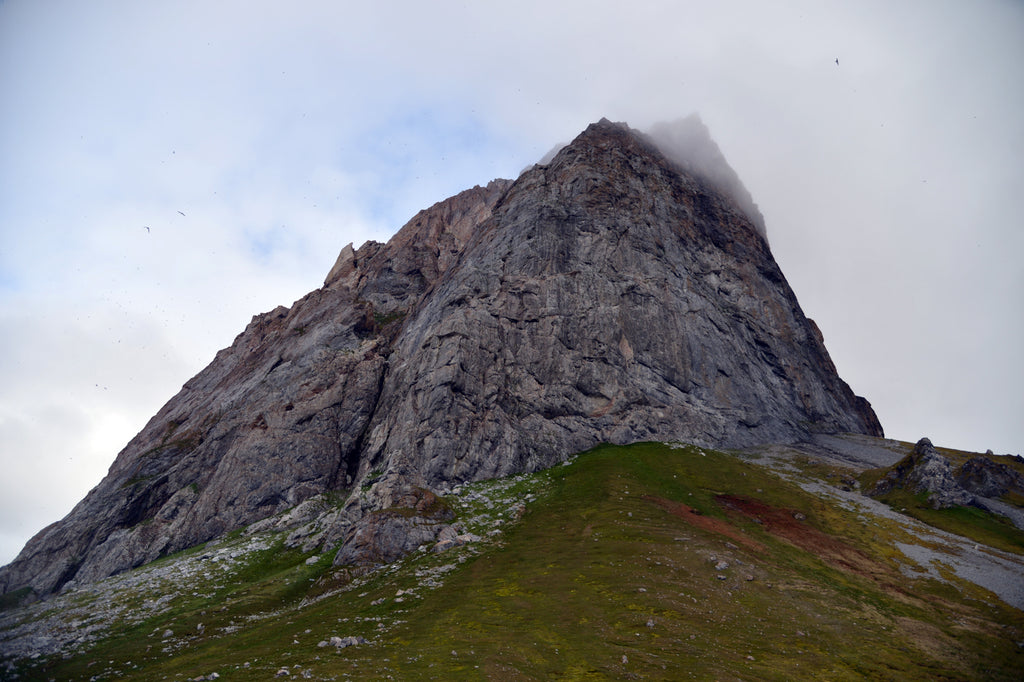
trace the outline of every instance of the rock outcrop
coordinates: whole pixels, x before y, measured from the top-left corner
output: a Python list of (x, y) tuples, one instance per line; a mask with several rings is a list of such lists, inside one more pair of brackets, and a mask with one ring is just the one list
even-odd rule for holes
[(928, 438), (923, 438), (918, 441), (910, 454), (895, 465), (864, 494), (872, 496), (882, 496), (897, 488), (904, 488), (916, 494), (926, 493), (928, 501), (934, 509), (944, 509), (956, 506), (972, 505), (975, 501), (974, 496), (962, 488), (954, 477), (951, 465), (947, 458), (938, 453)]
[(1024, 476), (1006, 464), (997, 462), (988, 457), (974, 457), (964, 463), (956, 473), (956, 482), (967, 491), (977, 496), (989, 498), (997, 498), (1012, 492), (1024, 496)]
[(650, 137), (605, 120), (591, 126), (546, 164), (532, 167), (514, 181), (500, 180), (464, 192), (419, 213), (387, 243), (344, 248), (322, 287), (288, 307), (255, 317), (242, 334), (164, 406), (118, 456), (104, 480), (63, 520), (41, 531), (0, 575), (3, 593), (27, 586), (44, 595), (70, 582), (96, 580), (282, 512), (318, 496), (338, 501), (316, 536), (326, 552), (340, 546), (345, 562), (407, 550), (414, 541), (397, 538), (403, 524), (426, 538), (439, 535), (437, 516), (418, 522), (395, 521), (418, 513), (415, 491), (546, 467), (601, 442), (671, 439), (720, 446), (792, 441), (812, 432), (882, 433), (874, 412), (838, 376), (815, 325), (805, 317), (759, 230), (747, 214), (717, 183), (662, 153)]
[(437, 541), (444, 531), (451, 531), (452, 526), (445, 524), (454, 518), (454, 513), (433, 493), (424, 489), (406, 487), (394, 507), (372, 512), (353, 525), (334, 561), (335, 565), (377, 565), (391, 562), (425, 544)]

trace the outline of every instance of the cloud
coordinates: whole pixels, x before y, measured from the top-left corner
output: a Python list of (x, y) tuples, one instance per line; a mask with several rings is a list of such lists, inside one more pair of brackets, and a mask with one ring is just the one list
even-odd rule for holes
[(712, 139), (708, 130), (697, 114), (671, 122), (657, 122), (647, 133), (666, 157), (707, 182), (728, 197), (746, 216), (763, 237), (767, 236), (763, 217), (744, 185)]
[(0, 387), (0, 444), (5, 474), (0, 484), (0, 551), (11, 558), (28, 537), (64, 514), (98, 482), (117, 453), (159, 407), (162, 401), (177, 391), (190, 365), (164, 333), (164, 326), (151, 319), (112, 309), (91, 307), (77, 317), (58, 302), (37, 300), (31, 313), (12, 314), (9, 310), (0, 315), (0, 371), (5, 378)]

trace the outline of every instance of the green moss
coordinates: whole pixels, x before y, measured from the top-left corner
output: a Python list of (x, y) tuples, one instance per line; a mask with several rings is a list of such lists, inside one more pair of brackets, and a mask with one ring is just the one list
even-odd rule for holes
[[(874, 497), (896, 510), (937, 528), (960, 535), (1002, 550), (1024, 555), (1024, 533), (1005, 517), (971, 506), (960, 506), (939, 510), (933, 509), (926, 493), (913, 493), (902, 488), (896, 488), (885, 494)], [(862, 489), (871, 490), (876, 483), (889, 469), (875, 469), (863, 473), (860, 477)]]
[(1014, 491), (1009, 491), (1001, 497), (1002, 501), (1017, 507), (1024, 508), (1024, 494), (1018, 493)]
[(966, 537), (993, 547), (1018, 554), (1024, 554), (1024, 532), (1017, 528), (1006, 518), (975, 507), (960, 506), (946, 509), (936, 510), (932, 508), (925, 494), (913, 494), (902, 489), (898, 489), (877, 498), (894, 508), (934, 527)]
[(24, 587), (14, 591), (0, 595), (0, 611), (7, 610), (18, 606), (28, 597), (34, 593), (31, 587)]
[[(252, 555), (227, 578), (215, 581), (201, 577), (166, 612), (120, 630), (86, 654), (33, 667), (26, 679), (190, 679), (216, 672), (226, 679), (270, 679), (281, 666), (310, 671), (315, 679), (761, 679), (1017, 679), (1023, 657), (1014, 642), (1024, 640), (1024, 614), (976, 591), (933, 580), (905, 578), (895, 561), (894, 541), (909, 541), (899, 524), (881, 519), (866, 523), (858, 514), (813, 496), (762, 468), (732, 456), (699, 448), (646, 443), (625, 447), (602, 446), (579, 456), (572, 464), (532, 475), (470, 486), (505, 510), (530, 493), (536, 498), (516, 525), (506, 524), (493, 544), (440, 553), (420, 552), (344, 587), (351, 576), (332, 568), (330, 552), (307, 564), (307, 555), (280, 543)], [(804, 516), (798, 526), (828, 535), (833, 548), (804, 549), (771, 527), (720, 503), (724, 493)], [(467, 525), (487, 507), (483, 498), (449, 498)], [(365, 636), (373, 644), (337, 650), (316, 646), (332, 636)], [(684, 504), (715, 524), (699, 524), (659, 500)], [(173, 629), (176, 643), (168, 653), (159, 631)], [(438, 588), (424, 587), (425, 576), (437, 576)]]
[(374, 311), (373, 316), (375, 324), (380, 328), (383, 328), (392, 323), (403, 320), (407, 314), (407, 311), (403, 309), (399, 309), (386, 313), (382, 313)]
[(377, 468), (368, 473), (361, 487), (361, 492), (367, 492), (384, 474), (384, 469)]

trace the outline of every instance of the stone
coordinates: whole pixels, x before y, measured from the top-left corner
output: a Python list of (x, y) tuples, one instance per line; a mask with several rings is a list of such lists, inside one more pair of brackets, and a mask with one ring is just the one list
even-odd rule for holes
[(329, 644), (339, 649), (358, 645), (369, 644), (368, 640), (360, 636), (350, 636), (344, 637), (332, 636), (330, 639)]
[(362, 567), (370, 567), (388, 563), (415, 550), (422, 544), (435, 541), (442, 532), (449, 527), (446, 522), (454, 516), (432, 492), (421, 488), (408, 487), (403, 495), (390, 497), (387, 508), (367, 514), (351, 526), (334, 561), (334, 566), (351, 565)]
[(959, 485), (953, 475), (949, 460), (938, 452), (928, 438), (921, 438), (915, 445), (911, 453), (891, 468), (866, 494), (872, 496), (883, 495), (896, 488), (904, 488), (916, 493), (926, 493), (930, 504), (935, 510), (974, 504), (975, 500), (974, 496)]
[(987, 456), (983, 457), (978, 456), (970, 459), (961, 466), (955, 477), (958, 484), (969, 492), (982, 497), (1000, 497), (1010, 492), (1024, 494), (1024, 476), (1006, 464), (997, 462)]
[(433, 549), (433, 552), (438, 553), (457, 547), (480, 541), (481, 537), (471, 533), (462, 533), (464, 534), (449, 535), (445, 537), (438, 536), (438, 540)]
[(324, 286), (330, 286), (339, 280), (348, 278), (356, 269), (355, 254), (352, 243), (350, 243), (343, 248), (339, 254), (334, 265), (325, 279)]

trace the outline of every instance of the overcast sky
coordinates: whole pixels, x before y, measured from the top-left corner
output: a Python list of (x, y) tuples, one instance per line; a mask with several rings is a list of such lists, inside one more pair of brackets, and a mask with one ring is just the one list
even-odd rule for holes
[(807, 314), (818, 322), (840, 374), (872, 403), (889, 437), (981, 451), (1024, 453), (1024, 224), (1024, 3), (1007, 1), (701, 2), (452, 2), (0, 0), (0, 564), (11, 560), (30, 535), (61, 517), (101, 479), (117, 453), (156, 411), (259, 313), (290, 303), (319, 285), (347, 242), (385, 241), (418, 210), (470, 186), (517, 173), (603, 115), (641, 128), (698, 111), (764, 214), (772, 249)]

